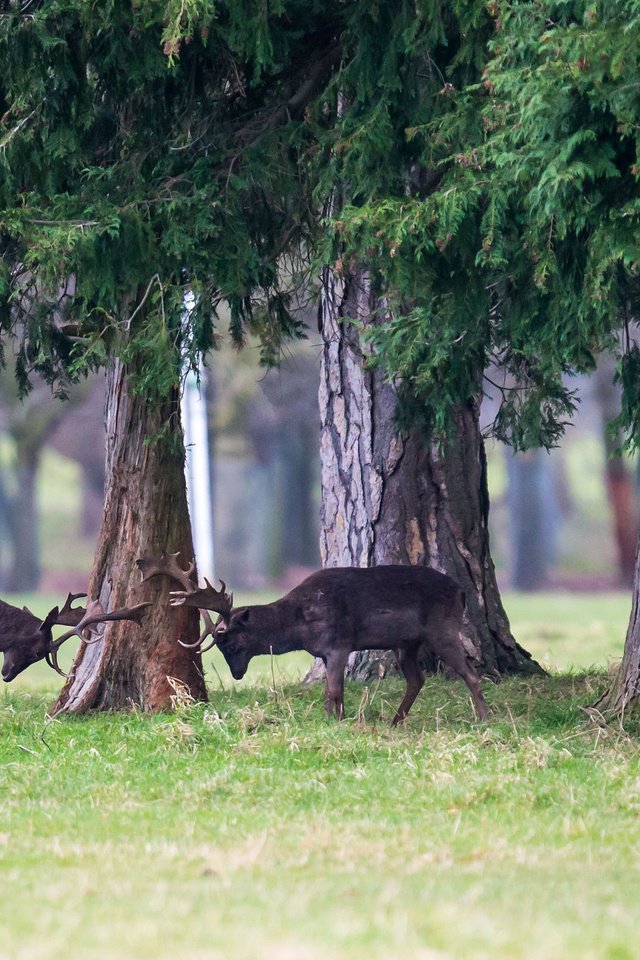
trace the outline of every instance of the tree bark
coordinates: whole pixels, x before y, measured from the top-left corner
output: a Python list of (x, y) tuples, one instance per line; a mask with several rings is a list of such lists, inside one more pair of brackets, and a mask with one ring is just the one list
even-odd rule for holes
[[(486, 673), (537, 672), (541, 669), (514, 640), (500, 598), (489, 548), (486, 461), (478, 423), (478, 403), (471, 403), (455, 411), (455, 431), (447, 443), (427, 442), (419, 431), (400, 431), (396, 421), (397, 396), (395, 388), (380, 368), (370, 369), (355, 321), (363, 325), (372, 323), (379, 309), (366, 274), (360, 270), (338, 285), (332, 276), (327, 276), (319, 323), (324, 340), (320, 389), (322, 488), (321, 551), (323, 566), (368, 566), (397, 563), (431, 566), (451, 576), (466, 593), (470, 621), (476, 628), (479, 664)], [(390, 658), (373, 653), (352, 655), (350, 676), (366, 677), (389, 668)], [(427, 658), (424, 666), (434, 668)]]
[(626, 636), (623, 657), (612, 684), (594, 706), (605, 716), (621, 717), (630, 710), (638, 708), (640, 701), (640, 549), (636, 553), (632, 600), (632, 608)]
[(149, 402), (132, 390), (133, 367), (125, 368), (117, 359), (108, 373), (106, 407), (107, 436), (105, 505), (88, 594), (99, 598), (106, 611), (151, 600), (141, 628), (127, 621), (107, 623), (101, 641), (81, 645), (69, 676), (53, 709), (55, 713), (138, 707), (149, 711), (171, 707), (177, 683), (195, 699), (207, 699), (200, 656), (178, 644), (178, 638), (192, 643), (198, 637), (198, 612), (185, 607), (171, 608), (168, 603), (169, 583), (161, 576), (143, 584), (134, 561), (143, 554), (178, 550), (184, 563), (194, 557), (187, 504), (184, 471), (184, 451), (177, 393), (157, 402)]

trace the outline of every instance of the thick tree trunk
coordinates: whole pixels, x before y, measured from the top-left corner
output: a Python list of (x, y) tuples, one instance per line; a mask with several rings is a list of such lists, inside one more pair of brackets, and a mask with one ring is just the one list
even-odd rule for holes
[[(484, 449), (479, 430), (477, 404), (471, 404), (455, 412), (456, 433), (446, 445), (427, 444), (420, 433), (399, 431), (396, 421), (396, 390), (379, 369), (369, 370), (357, 328), (350, 320), (371, 324), (377, 308), (365, 273), (354, 274), (339, 288), (328, 278), (320, 318), (324, 342), (320, 390), (322, 485), (321, 555), (324, 566), (369, 566), (394, 563), (425, 565), (449, 574), (466, 592), (470, 619), (477, 631), (481, 669), (490, 673), (533, 672), (541, 669), (514, 640), (500, 598), (490, 553), (487, 524), (488, 502)], [(390, 659), (368, 653), (353, 656), (350, 675), (364, 677), (386, 668)]]
[(626, 713), (640, 705), (640, 549), (636, 553), (632, 608), (625, 643), (623, 658), (611, 686), (597, 703), (596, 708), (606, 716), (622, 717)]
[(134, 561), (143, 554), (162, 551), (179, 552), (184, 563), (193, 557), (184, 472), (184, 453), (177, 395), (151, 404), (130, 389), (130, 375), (135, 372), (116, 361), (108, 374), (106, 407), (107, 437), (105, 505), (89, 589), (90, 597), (98, 597), (106, 610), (152, 600), (141, 628), (127, 621), (107, 624), (101, 641), (87, 645), (82, 643), (70, 674), (53, 711), (83, 712), (93, 709), (126, 709), (134, 706), (151, 711), (170, 707), (177, 682), (196, 699), (207, 699), (200, 657), (182, 647), (177, 640), (196, 641), (198, 634), (198, 612), (184, 607), (171, 608), (168, 603), (169, 582), (161, 576), (143, 584)]

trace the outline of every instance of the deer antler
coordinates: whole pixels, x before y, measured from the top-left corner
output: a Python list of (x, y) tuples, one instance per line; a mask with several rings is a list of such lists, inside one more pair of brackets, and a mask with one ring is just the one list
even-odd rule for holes
[[(188, 649), (200, 649), (201, 654), (215, 646), (215, 629), (220, 619), (228, 620), (231, 612), (233, 597), (225, 592), (225, 584), (221, 580), (222, 590), (217, 592), (205, 577), (206, 588), (199, 588), (191, 578), (195, 568), (195, 562), (191, 561), (186, 570), (181, 567), (178, 562), (179, 552), (171, 555), (164, 551), (158, 558), (143, 556), (135, 562), (142, 574), (142, 582), (159, 575), (171, 576), (185, 589), (170, 592), (170, 606), (184, 606), (197, 607), (206, 627), (196, 643), (191, 644), (179, 641), (181, 645)], [(218, 621), (214, 624), (208, 610), (220, 613)], [(212, 642), (205, 647), (202, 646), (208, 636), (212, 636)]]
[[(170, 591), (170, 605), (175, 607), (180, 606), (197, 607), (205, 623), (206, 628), (196, 644), (192, 645), (187, 644), (180, 640), (181, 645), (188, 648), (200, 646), (200, 652), (204, 653), (213, 647), (217, 642), (215, 634), (218, 624), (222, 621), (228, 623), (230, 617), (233, 601), (233, 594), (227, 594), (225, 582), (221, 580), (221, 591), (216, 591), (205, 577), (206, 588), (196, 588), (184, 591)], [(209, 609), (219, 614), (217, 621), (213, 624)], [(202, 647), (205, 638), (210, 635), (213, 639), (206, 647)]]
[(206, 588), (195, 588), (182, 591), (171, 591), (170, 596), (170, 605), (175, 606), (185, 605), (192, 607), (204, 608), (219, 613), (224, 620), (228, 621), (231, 611), (234, 595), (226, 593), (226, 583), (221, 580), (221, 588), (218, 592), (205, 577)]
[[(217, 624), (221, 618), (214, 624), (208, 610), (199, 608), (199, 612), (204, 622), (205, 628), (195, 643), (187, 643), (179, 639), (178, 642), (184, 647), (188, 649), (199, 649), (201, 654), (206, 652), (214, 647), (217, 642), (215, 635)], [(212, 636), (212, 641), (206, 647), (202, 646), (205, 640), (208, 636)]]
[(144, 556), (135, 561), (142, 574), (142, 583), (156, 576), (161, 575), (169, 576), (178, 581), (186, 591), (196, 590), (197, 585), (191, 580), (191, 576), (195, 569), (195, 561), (191, 561), (186, 570), (182, 569), (177, 561), (180, 552), (169, 554), (164, 551), (157, 558)]
[[(131, 620), (141, 625), (143, 611), (152, 604), (146, 602), (130, 607), (121, 608), (106, 614), (99, 600), (95, 600), (88, 602), (86, 610), (82, 608), (71, 609), (70, 604), (79, 596), (86, 596), (82, 594), (74, 596), (70, 593), (60, 614), (70, 617), (66, 621), (73, 624), (73, 628), (56, 640), (51, 643), (46, 658), (47, 663), (61, 675), (66, 676), (59, 666), (57, 658), (57, 651), (64, 642), (73, 636), (77, 636), (87, 644), (95, 643), (102, 636), (97, 630), (93, 629), (93, 625), (102, 622), (110, 621)], [(85, 630), (89, 630), (94, 636), (89, 639), (83, 635)], [(64, 620), (55, 620), (56, 623), (65, 624)], [(83, 614), (77, 619), (79, 613)]]
[(73, 626), (77, 625), (86, 613), (86, 608), (81, 606), (74, 608), (71, 606), (74, 601), (82, 597), (86, 597), (86, 593), (73, 594), (69, 593), (61, 610), (56, 606), (48, 613), (40, 627), (52, 627), (55, 625), (62, 625)]
[(82, 597), (86, 597), (87, 593), (81, 593), (75, 594), (69, 593), (62, 608), (59, 612), (55, 622), (60, 625), (76, 626), (86, 614), (86, 608), (80, 606), (76, 608), (72, 608), (72, 603), (76, 600)]

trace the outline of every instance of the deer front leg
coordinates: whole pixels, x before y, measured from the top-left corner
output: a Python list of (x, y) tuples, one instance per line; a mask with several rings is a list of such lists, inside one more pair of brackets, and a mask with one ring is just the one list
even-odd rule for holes
[(349, 653), (342, 651), (334, 651), (326, 657), (325, 705), (327, 717), (335, 710), (338, 720), (342, 720), (344, 716), (344, 671)]
[(405, 695), (392, 721), (393, 726), (403, 721), (421, 689), (424, 683), (424, 678), (417, 659), (417, 650), (397, 649), (396, 654), (399, 664), (407, 683)]

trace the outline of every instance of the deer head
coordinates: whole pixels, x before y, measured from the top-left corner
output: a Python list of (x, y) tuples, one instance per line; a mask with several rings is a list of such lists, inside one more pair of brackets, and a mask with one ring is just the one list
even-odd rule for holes
[[(129, 608), (122, 608), (106, 614), (98, 600), (90, 601), (86, 608), (81, 606), (73, 607), (73, 602), (87, 594), (69, 594), (62, 608), (54, 607), (42, 621), (25, 607), (19, 608), (0, 600), (0, 651), (4, 656), (1, 678), (6, 682), (10, 682), (31, 664), (43, 659), (60, 675), (65, 676), (58, 663), (57, 652), (62, 644), (72, 636), (77, 636), (89, 643), (101, 638), (95, 627), (100, 622), (126, 619), (141, 623), (142, 612), (149, 604), (145, 603)], [(55, 625), (71, 626), (73, 628), (55, 641), (52, 632)]]

